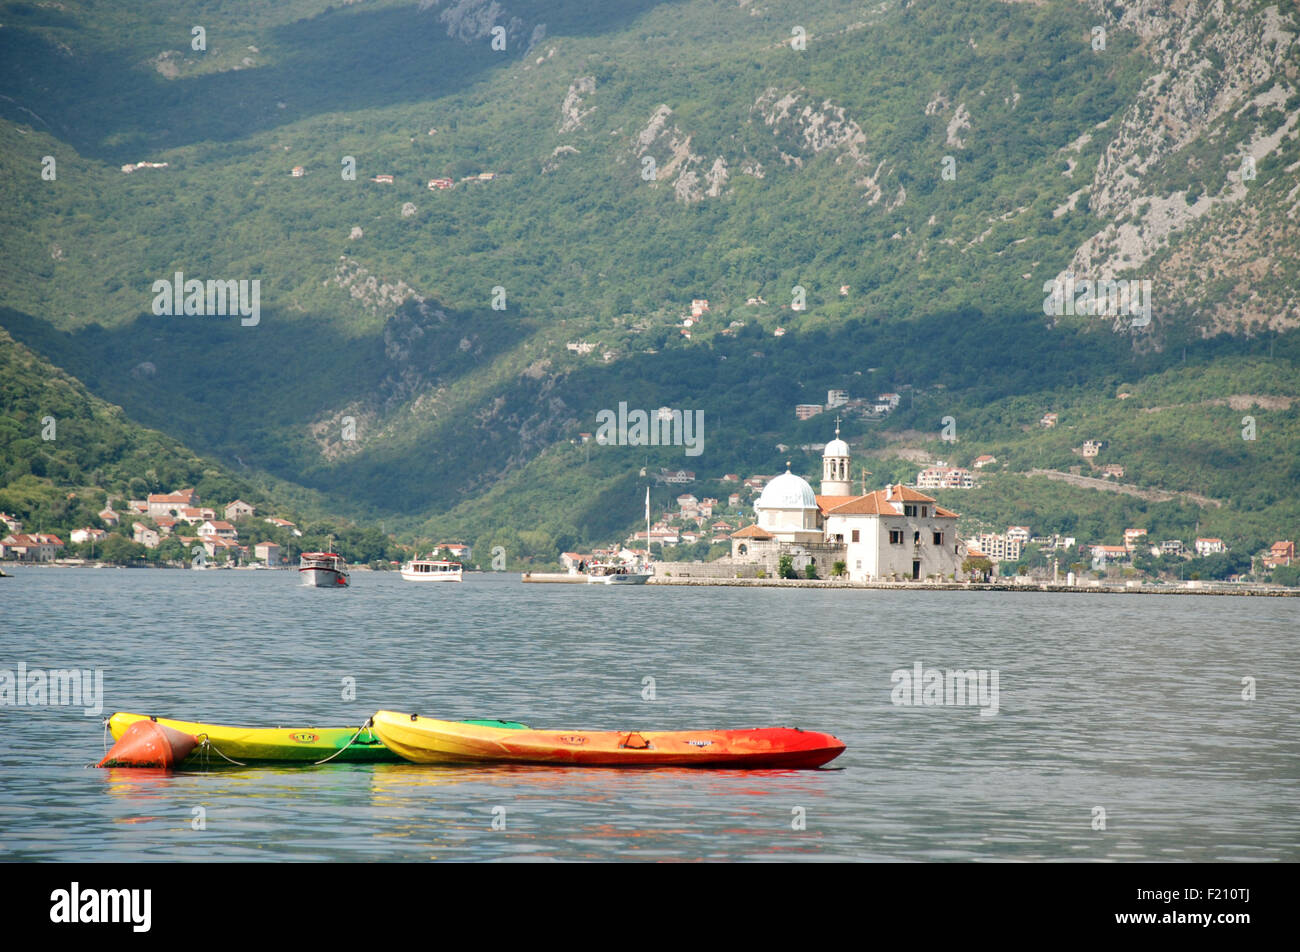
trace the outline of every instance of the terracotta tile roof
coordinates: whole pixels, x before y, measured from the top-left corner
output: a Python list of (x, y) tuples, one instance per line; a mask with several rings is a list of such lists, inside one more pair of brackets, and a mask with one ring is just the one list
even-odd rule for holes
[(841, 515), (888, 515), (892, 516), (898, 514), (886, 499), (883, 491), (876, 491), (862, 496), (854, 497), (830, 510), (828, 514)]
[(893, 487), (893, 499), (902, 501), (913, 502), (921, 502), (934, 503), (934, 499), (914, 489), (898, 484)]
[(773, 535), (760, 528), (757, 524), (753, 524), (731, 534), (730, 538), (774, 539)]
[[(921, 502), (933, 504), (934, 499), (912, 489), (895, 484), (892, 488), (892, 497), (887, 497), (887, 490), (877, 490), (861, 496), (820, 496), (816, 497), (824, 515), (834, 514), (841, 515), (899, 515), (891, 503), (896, 502)], [(958, 514), (934, 504), (934, 516), (941, 518), (957, 518)]]
[(19, 533), (14, 535), (6, 536), (3, 544), (20, 547), (25, 546), (50, 545), (64, 546), (63, 542), (57, 535), (42, 533)]

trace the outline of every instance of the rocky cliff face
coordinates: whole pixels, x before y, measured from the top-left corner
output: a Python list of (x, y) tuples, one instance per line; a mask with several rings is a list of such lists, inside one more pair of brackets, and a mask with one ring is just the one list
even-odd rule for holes
[(675, 199), (687, 205), (721, 195), (730, 175), (725, 157), (718, 156), (706, 167), (707, 159), (692, 149), (692, 136), (685, 134), (673, 120), (673, 108), (661, 103), (653, 112), (646, 123), (633, 138), (630, 151), (642, 178), (653, 187), (666, 183), (673, 191)]
[[(546, 36), (545, 23), (530, 25), (494, 0), (449, 0), (438, 14), (439, 22), (446, 26), (447, 36), (467, 44), (485, 42), (499, 27), (498, 42), (505, 40), (503, 50), (526, 53)], [(438, 6), (443, 0), (421, 0), (419, 7), (421, 11)]]
[(1205, 333), (1265, 326), (1279, 328), (1300, 325), (1300, 296), (1294, 291), (1299, 262), (1300, 164), (1300, 50), (1295, 7), (1274, 4), (1149, 0), (1121, 7), (1098, 0), (1086, 0), (1104, 30), (1133, 32), (1156, 67), (1134, 104), (1107, 125), (1110, 138), (1082, 203), (1073, 195), (1077, 213), (1091, 213), (1100, 227), (1075, 253), (1067, 268), (1079, 279), (1106, 279), (1121, 275), (1152, 279), (1157, 320), (1190, 315)]
[[(887, 160), (875, 160), (867, 149), (867, 136), (859, 124), (846, 114), (845, 109), (828, 99), (817, 100), (805, 89), (783, 91), (769, 87), (754, 103), (751, 113), (772, 131), (775, 148), (781, 162), (801, 168), (808, 159), (824, 153), (831, 154), (836, 165), (844, 165), (855, 171), (855, 184), (861, 188), (868, 205), (877, 205), (885, 194), (885, 180), (891, 172)], [(900, 185), (896, 194), (885, 206), (889, 210), (902, 204), (907, 195)]]

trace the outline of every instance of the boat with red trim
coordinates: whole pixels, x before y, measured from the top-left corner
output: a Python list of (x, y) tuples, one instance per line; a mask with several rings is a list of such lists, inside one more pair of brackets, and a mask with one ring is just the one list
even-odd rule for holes
[(333, 588), (346, 587), (351, 583), (345, 560), (335, 552), (304, 552), (301, 557), (299, 571), (303, 586)]

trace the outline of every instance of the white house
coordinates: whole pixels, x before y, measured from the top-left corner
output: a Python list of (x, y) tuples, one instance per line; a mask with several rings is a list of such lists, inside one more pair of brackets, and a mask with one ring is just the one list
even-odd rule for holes
[(1118, 563), (1126, 563), (1132, 560), (1132, 552), (1124, 546), (1100, 545), (1094, 545), (1091, 549), (1092, 558), (1091, 567), (1095, 570), (1104, 570), (1107, 564)]
[(231, 540), (237, 538), (238, 533), (236, 528), (228, 522), (221, 521), (205, 520), (196, 531), (200, 537), (214, 537)]
[[(178, 512), (177, 519), (191, 525), (199, 525), (208, 520), (215, 520), (216, 516), (214, 509), (202, 507), (183, 507)], [(155, 516), (156, 521), (160, 516)]]
[(147, 498), (147, 515), (154, 517), (161, 515), (171, 515), (187, 508), (196, 506), (199, 501), (197, 495), (193, 489), (186, 489), (175, 493), (163, 494), (150, 494)]
[(472, 550), (470, 546), (462, 543), (440, 543), (435, 547), (435, 551), (447, 550), (453, 559), (465, 560), (470, 558), (472, 554)]
[(1227, 548), (1222, 539), (1216, 538), (1197, 538), (1195, 541), (1195, 550), (1198, 556), (1205, 556), (1218, 553), (1226, 552)]
[(696, 476), (694, 471), (684, 470), (678, 470), (672, 471), (664, 469), (660, 471), (660, 478), (663, 482), (671, 484), (686, 484), (694, 481)]
[(216, 558), (219, 552), (225, 551), (228, 558), (238, 560), (240, 555), (245, 549), (233, 540), (213, 535), (208, 536), (200, 536), (199, 540), (210, 557)]

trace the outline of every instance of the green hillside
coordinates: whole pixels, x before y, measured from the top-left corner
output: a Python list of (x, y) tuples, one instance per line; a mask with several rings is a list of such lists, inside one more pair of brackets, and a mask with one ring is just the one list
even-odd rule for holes
[[(845, 431), (877, 480), (916, 476), (901, 448), (964, 465), (983, 451), (1000, 460), (982, 488), (949, 501), (973, 520), (1030, 522), (1046, 529), (1071, 516), (1106, 538), (1141, 518), (1251, 544), (1295, 534), (1297, 257), (1293, 206), (1297, 47), (1279, 46), (1267, 3), (1241, 3), (1211, 24), (1161, 8), (1134, 15), (1092, 2), (843, 5), (836, 2), (384, 2), (294, 2), (212, 9), (208, 4), (0, 5), (0, 325), (141, 425), (167, 435), (301, 510), (381, 523), (410, 539), (485, 539), (534, 557), (623, 534), (639, 521), (645, 467), (687, 466), (709, 480), (728, 472), (815, 471), (815, 455), (777, 451), (828, 439), (828, 416), (797, 424), (792, 408), (841, 387), (857, 398), (906, 389), (909, 402), (881, 423), (849, 419)], [(1129, 256), (1118, 275), (1152, 282), (1153, 324), (1043, 315), (1044, 285), (1066, 270)], [(703, 411), (705, 452), (572, 444), (618, 403)], [(154, 281), (187, 278), (260, 282), (261, 318), (152, 314)], [(1022, 474), (1081, 465), (1071, 448), (1099, 433), (1129, 485), (1212, 497), (1223, 506), (1150, 502)], [(92, 451), (80, 448), (76, 471), (36, 474), (54, 486), (148, 481), (129, 453), (96, 480)], [(1242, 411), (1213, 402), (1250, 394), (1286, 399), (1255, 408), (1257, 440), (1240, 439)], [(13, 442), (4, 451), (16, 480), (51, 451)], [(29, 433), (31, 409), (5, 403), (0, 418)], [(686, 337), (681, 320), (697, 297), (710, 307)], [(955, 445), (937, 438), (943, 416), (958, 421)], [(1034, 425), (1049, 408), (1064, 421), (1052, 432)], [(1259, 154), (1250, 179), (1238, 172), (1243, 151)], [(206, 50), (191, 48), (193, 26), (204, 27)], [(42, 157), (54, 156), (58, 175), (42, 178)]]
[[(115, 505), (124, 522), (116, 532), (129, 539), (131, 518), (125, 507), (126, 500), (193, 487), (204, 505), (222, 505), (239, 498), (256, 506), (262, 515), (275, 514), (295, 520), (303, 528), (300, 537), (259, 521), (242, 530), (247, 542), (277, 541), (287, 553), (321, 548), (332, 535), (351, 558), (362, 560), (397, 557), (397, 550), (377, 529), (350, 525), (327, 514), (311, 494), (256, 473), (235, 473), (160, 432), (143, 427), (129, 419), (122, 409), (95, 396), (80, 382), (19, 343), (0, 328), (0, 510), (22, 518), (25, 530), (67, 534), (78, 528), (103, 526), (97, 514), (107, 505)], [(189, 554), (174, 545), (162, 553), (173, 559)], [(129, 554), (144, 557), (143, 546)]]

